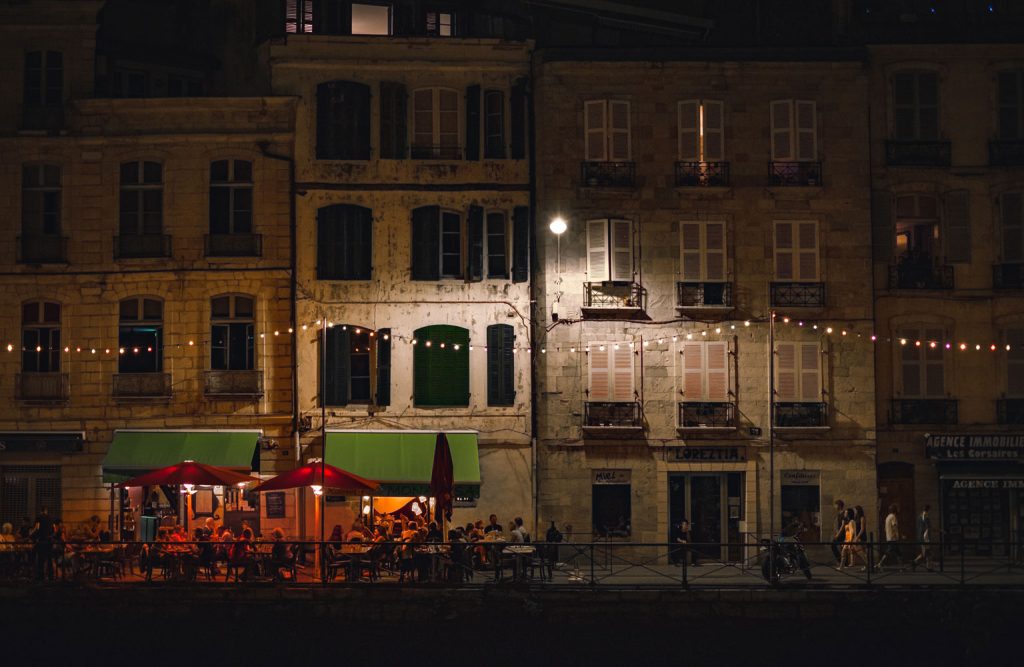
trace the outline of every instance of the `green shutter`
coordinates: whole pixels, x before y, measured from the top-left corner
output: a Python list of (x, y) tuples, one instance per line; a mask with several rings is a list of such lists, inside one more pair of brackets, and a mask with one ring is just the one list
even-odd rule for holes
[(340, 406), (347, 405), (349, 401), (350, 374), (350, 339), (349, 332), (338, 325), (327, 330), (326, 377), (324, 391), (325, 405), (334, 406)]
[(469, 339), (468, 330), (450, 325), (435, 325), (422, 328), (414, 332), (417, 343), (414, 352), (414, 403), (418, 406), (467, 406), (469, 402)]
[(376, 332), (377, 358), (377, 380), (375, 405), (382, 407), (390, 405), (391, 389), (391, 329), (381, 329)]
[(440, 280), (440, 208), (436, 206), (428, 206), (414, 209), (412, 213), (413, 238), (411, 280)]
[(488, 406), (510, 406), (514, 404), (515, 397), (514, 376), (514, 345), (515, 339), (513, 326), (508, 325), (492, 325), (487, 328), (487, 367), (488, 389)]
[(392, 82), (380, 82), (380, 109), (381, 127), (380, 158), (385, 159), (405, 159), (407, 150), (406, 146), (407, 98), (406, 89), (403, 84)]
[(326, 82), (318, 85), (316, 95), (317, 111), (316, 144), (315, 152), (317, 159), (330, 159), (334, 157), (335, 145), (335, 131), (336, 126), (332, 118), (332, 110), (335, 92), (335, 82)]
[(514, 283), (525, 282), (529, 279), (529, 264), (530, 224), (530, 211), (528, 207), (522, 206), (516, 206), (513, 212), (513, 250), (512, 279)]
[(341, 268), (340, 263), (341, 259), (337, 251), (341, 238), (340, 230), (341, 226), (340, 206), (327, 206), (319, 209), (317, 213), (317, 227), (318, 231), (317, 248), (317, 278), (321, 280), (337, 279)]
[(510, 155), (512, 159), (526, 159), (526, 139), (528, 130), (527, 101), (526, 84), (524, 79), (518, 79), (512, 87), (510, 102), (511, 106), (510, 111), (511, 132), (510, 136), (511, 142), (511, 151)]
[(347, 211), (346, 220), (346, 247), (338, 249), (345, 255), (346, 269), (342, 278), (354, 280), (370, 280), (372, 275), (372, 210), (359, 206), (346, 206)]
[(472, 282), (482, 280), (483, 276), (484, 217), (482, 207), (470, 205), (467, 223), (468, 247), (468, 257), (467, 280)]
[(481, 134), (480, 119), (481, 89), (480, 85), (473, 85), (466, 88), (466, 117), (465, 160), (478, 160), (480, 156), (480, 138)]

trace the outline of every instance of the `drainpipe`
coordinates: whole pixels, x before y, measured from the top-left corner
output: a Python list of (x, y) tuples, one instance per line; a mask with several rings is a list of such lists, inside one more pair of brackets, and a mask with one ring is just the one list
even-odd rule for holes
[[(531, 299), (531, 316), (530, 339), (531, 358), (530, 373), (530, 415), (533, 521), (535, 538), (540, 540), (539, 507), (539, 468), (537, 402), (539, 395), (537, 388), (538, 341), (535, 339), (534, 332), (538, 322), (543, 322), (537, 307), (539, 299)], [(528, 94), (527, 117), (528, 122), (527, 137), (529, 148), (528, 176), (529, 180), (529, 204), (533, 222), (530, 226), (530, 295), (535, 294), (534, 277), (538, 275), (536, 222), (538, 218), (536, 179), (535, 102), (534, 95), (535, 67), (533, 54), (530, 53), (530, 76), (527, 90)]]

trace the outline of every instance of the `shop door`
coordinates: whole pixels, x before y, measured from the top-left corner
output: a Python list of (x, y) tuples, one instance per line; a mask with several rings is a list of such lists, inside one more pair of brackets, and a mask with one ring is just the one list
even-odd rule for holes
[(723, 532), (723, 520), (722, 479), (721, 475), (695, 475), (690, 477), (691, 487), (691, 498), (692, 513), (690, 517), (692, 538), (695, 543), (708, 543), (696, 548), (703, 558), (718, 560), (722, 559), (722, 549), (719, 545), (726, 541)]
[(915, 489), (913, 475), (913, 465), (895, 462), (878, 465), (878, 476), (879, 514), (877, 528), (873, 535), (874, 541), (881, 542), (885, 541), (884, 522), (889, 512), (889, 506), (895, 504), (898, 508), (898, 514), (901, 533), (909, 540), (916, 540), (916, 518)]

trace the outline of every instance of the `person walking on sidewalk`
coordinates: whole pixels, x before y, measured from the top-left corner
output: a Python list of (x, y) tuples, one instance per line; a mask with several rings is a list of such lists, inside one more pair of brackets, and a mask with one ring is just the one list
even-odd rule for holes
[(920, 552), (911, 563), (912, 569), (916, 569), (916, 567), (919, 563), (923, 563), (928, 571), (932, 571), (931, 551), (930, 540), (930, 505), (926, 504), (917, 521), (917, 537), (919, 544)]
[(843, 563), (843, 555), (842, 548), (845, 541), (845, 531), (846, 519), (845, 504), (843, 500), (838, 499), (833, 503), (836, 510), (836, 517), (834, 521), (834, 527), (831, 545), (831, 549), (837, 564), (841, 566)]
[(900, 530), (898, 518), (898, 506), (892, 503), (889, 507), (889, 513), (886, 518), (884, 524), (886, 548), (884, 553), (878, 564), (879, 571), (882, 571), (884, 565), (890, 557), (899, 565), (902, 566), (902, 559), (899, 545), (899, 541), (902, 537)]

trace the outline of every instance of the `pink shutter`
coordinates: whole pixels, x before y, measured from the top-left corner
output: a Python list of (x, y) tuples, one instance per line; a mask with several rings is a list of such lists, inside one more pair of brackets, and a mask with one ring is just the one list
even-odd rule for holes
[(770, 105), (771, 129), (771, 157), (773, 161), (790, 161), (794, 160), (793, 147), (793, 127), (792, 116), (793, 112), (791, 100), (772, 101)]
[(821, 398), (821, 352), (819, 343), (801, 343), (799, 364), (800, 368), (800, 400), (808, 402), (819, 402)]
[(627, 282), (633, 280), (633, 243), (632, 222), (628, 220), (612, 220), (608, 222), (611, 226), (611, 280)]
[(684, 281), (700, 281), (702, 277), (701, 263), (702, 255), (701, 232), (702, 222), (682, 222), (681, 227), (681, 273)]
[(796, 145), (797, 151), (796, 159), (802, 161), (815, 161), (817, 157), (816, 108), (816, 103), (812, 101), (795, 101), (795, 108), (797, 139)]
[(611, 352), (607, 344), (602, 351), (598, 345), (592, 345), (588, 354), (589, 358), (589, 370), (590, 374), (589, 383), (589, 396), (588, 400), (596, 402), (606, 402), (611, 400), (611, 377), (609, 365)]
[(683, 353), (683, 384), (684, 400), (688, 402), (698, 402), (703, 400), (704, 396), (703, 382), (704, 378), (704, 359), (702, 343), (683, 343), (682, 349)]
[(797, 345), (793, 343), (778, 343), (776, 347), (776, 400), (780, 402), (792, 402), (797, 400)]
[(680, 161), (697, 161), (701, 160), (700, 149), (699, 124), (699, 100), (686, 100), (678, 103), (678, 152)]
[(588, 281), (593, 282), (603, 282), (609, 280), (608, 220), (589, 220), (587, 224), (587, 265)]
[(724, 281), (726, 277), (726, 260), (725, 227), (724, 222), (705, 222), (704, 226), (705, 232), (705, 273), (704, 278), (708, 281)]
[(609, 161), (631, 161), (630, 110), (630, 102), (613, 100), (608, 102), (608, 111), (610, 120), (609, 127)]
[(585, 120), (585, 152), (587, 161), (607, 161), (606, 121), (607, 111), (607, 100), (593, 100), (585, 102), (584, 116)]
[(707, 386), (706, 399), (711, 402), (728, 402), (728, 348), (726, 342), (710, 342), (705, 345), (707, 359), (706, 370)]
[(793, 224), (788, 222), (776, 222), (774, 226), (775, 256), (775, 278), (782, 281), (794, 279), (794, 251)]
[(724, 131), (723, 106), (722, 102), (705, 100), (702, 105), (703, 117), (703, 149), (701, 159), (707, 162), (719, 162), (724, 160)]
[(818, 231), (816, 222), (802, 222), (797, 225), (798, 229), (799, 259), (798, 257), (799, 280), (808, 281), (817, 281), (819, 276), (818, 265)]
[(614, 350), (614, 343), (611, 348), (613, 383), (611, 400), (617, 402), (632, 402), (635, 398), (633, 356), (633, 351), (627, 342), (619, 343), (619, 348)]

